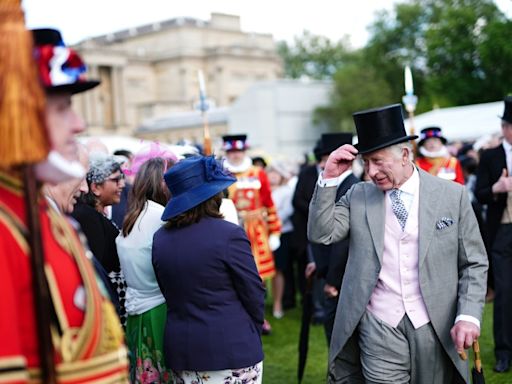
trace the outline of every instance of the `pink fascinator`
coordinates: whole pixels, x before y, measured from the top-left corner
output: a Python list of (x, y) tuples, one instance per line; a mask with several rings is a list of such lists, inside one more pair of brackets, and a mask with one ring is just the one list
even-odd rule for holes
[(154, 158), (160, 157), (168, 162), (168, 167), (173, 164), (177, 162), (178, 158), (169, 148), (156, 142), (152, 142), (144, 147), (138, 152), (134, 156), (131, 162), (131, 166), (122, 171), (128, 176), (136, 175), (136, 174), (142, 165), (147, 161)]

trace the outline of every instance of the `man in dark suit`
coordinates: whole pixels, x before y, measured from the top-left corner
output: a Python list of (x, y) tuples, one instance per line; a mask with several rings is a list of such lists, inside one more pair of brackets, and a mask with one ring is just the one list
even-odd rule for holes
[(494, 307), (494, 333), (496, 364), (494, 368), (495, 372), (505, 372), (509, 370), (512, 357), (512, 208), (512, 179), (510, 175), (512, 171), (512, 96), (507, 96), (505, 100), (505, 109), (501, 121), (503, 140), (502, 144), (483, 153), (478, 167), (475, 194), (479, 202), (488, 206), (487, 217), (488, 242), (494, 275), (495, 292)]
[[(308, 254), (307, 227), (309, 204), (311, 200), (319, 174), (323, 169), (330, 153), (343, 144), (352, 143), (352, 133), (328, 133), (322, 135), (314, 150), (317, 163), (303, 169), (299, 175), (293, 199), (294, 212), (293, 219), (299, 262), (299, 285), (303, 288), (305, 265), (315, 262), (317, 270), (317, 277), (323, 280), (327, 277), (328, 272), (340, 259), (333, 258), (333, 266), (329, 267), (331, 259), (329, 255), (332, 251), (337, 252), (332, 247), (336, 248), (343, 245), (324, 246), (320, 245), (312, 245)], [(326, 334), (329, 341), (335, 312), (337, 298), (335, 292), (338, 280), (341, 286), (341, 275), (330, 279), (331, 284), (323, 290), (329, 292), (327, 296), (334, 299), (334, 303), (325, 303), (317, 293), (314, 298), (315, 312), (313, 321), (330, 322), (330, 326), (326, 326)], [(343, 181), (339, 188), (339, 199), (357, 179), (350, 171), (343, 175)], [(337, 269), (343, 268), (343, 256), (341, 256), (341, 262)], [(330, 318), (326, 318), (326, 310), (331, 314)], [(320, 286), (320, 293), (323, 288)]]
[[(323, 307), (323, 321), (325, 333), (328, 344), (330, 343), (338, 299), (338, 296), (348, 258), (348, 238), (330, 245), (318, 244), (311, 243), (311, 252), (316, 268), (316, 276), (323, 284), (323, 292), (326, 299), (322, 301)], [(352, 144), (352, 134), (348, 133), (322, 134), (321, 147), (317, 148), (317, 152), (323, 155), (320, 164), (325, 163), (325, 160), (334, 149), (344, 144)], [(340, 199), (350, 188), (354, 184), (360, 181), (350, 169), (340, 176), (336, 196), (336, 201)]]

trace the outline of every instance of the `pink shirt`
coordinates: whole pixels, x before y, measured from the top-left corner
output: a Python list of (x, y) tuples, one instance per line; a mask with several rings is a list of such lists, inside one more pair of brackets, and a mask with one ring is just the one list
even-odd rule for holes
[(403, 232), (397, 219), (392, 210), (391, 200), (389, 196), (391, 191), (386, 191), (385, 204), (385, 221), (384, 248), (382, 260), (382, 265), (377, 284), (371, 296), (367, 309), (378, 318), (393, 327), (397, 327), (402, 318), (406, 313), (416, 330), (430, 321), (419, 285), (419, 270), (418, 266), (419, 258), (418, 236), (419, 220), (419, 177), (418, 172), (415, 168), (412, 176), (400, 187), (402, 200), (408, 212), (408, 217)]

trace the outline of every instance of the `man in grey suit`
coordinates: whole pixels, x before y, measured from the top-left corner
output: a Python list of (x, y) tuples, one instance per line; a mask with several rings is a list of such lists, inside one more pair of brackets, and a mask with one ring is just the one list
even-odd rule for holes
[[(412, 149), (409, 141), (417, 137), (406, 135), (400, 104), (381, 108), (355, 113), (354, 118), (359, 141), (357, 148), (347, 144), (332, 152), (318, 181), (310, 206), (308, 233), (310, 241), (329, 244), (349, 236), (349, 256), (339, 300), (329, 356), (329, 383), (394, 383), (435, 384), (468, 382), (469, 371), (467, 363), (458, 354), (470, 347), (480, 333), (480, 325), (486, 289), (487, 257), (474, 214), (463, 186), (430, 175), (416, 168), (412, 160)], [(372, 181), (355, 185), (335, 204), (337, 177), (349, 168), (358, 153), (362, 155), (366, 173)]]

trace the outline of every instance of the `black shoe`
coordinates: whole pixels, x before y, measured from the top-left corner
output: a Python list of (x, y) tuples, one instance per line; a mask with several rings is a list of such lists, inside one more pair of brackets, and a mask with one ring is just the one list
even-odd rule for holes
[(510, 359), (498, 359), (494, 367), (494, 371), (499, 373), (503, 373), (509, 371), (510, 367)]

